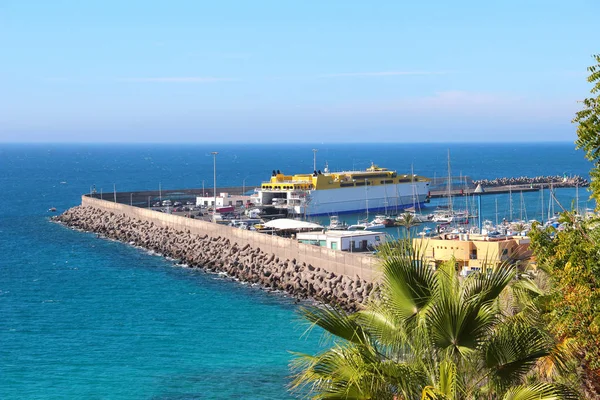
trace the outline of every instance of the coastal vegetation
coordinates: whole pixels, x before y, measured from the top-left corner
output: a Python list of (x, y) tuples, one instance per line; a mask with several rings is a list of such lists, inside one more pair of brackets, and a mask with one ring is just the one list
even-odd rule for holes
[(596, 64), (587, 68), (590, 73), (587, 79), (593, 86), (590, 92), (593, 96), (587, 98), (582, 101), (583, 107), (582, 111), (577, 112), (573, 122), (577, 124), (577, 132), (578, 138), (576, 141), (577, 148), (583, 150), (586, 156), (593, 164), (590, 174), (592, 181), (590, 187), (592, 196), (597, 202), (600, 202), (600, 53), (593, 56)]
[(330, 348), (317, 355), (297, 354), (293, 362), (296, 374), (293, 383), (295, 389), (308, 389), (314, 399), (560, 399), (577, 398), (568, 384), (570, 353), (544, 329), (539, 301), (543, 293), (532, 279), (516, 279), (514, 267), (504, 265), (461, 279), (458, 275), (452, 262), (445, 263), (437, 270), (431, 269), (420, 254), (409, 245), (400, 248), (393, 254), (388, 253), (382, 263), (383, 275), (377, 298), (373, 298), (362, 310), (352, 314), (326, 306), (304, 307), (301, 314), (313, 325), (321, 327), (334, 338)]
[[(548, 312), (545, 318), (553, 334), (563, 343), (567, 343), (576, 349), (575, 354), (579, 360), (579, 373), (584, 393), (590, 398), (600, 398), (600, 256), (600, 220), (597, 216), (584, 218), (572, 211), (563, 213), (561, 221), (565, 229), (559, 232), (552, 228), (544, 230), (538, 226), (531, 234), (532, 245), (539, 267), (548, 272), (552, 285), (552, 292), (548, 295), (547, 306)], [(587, 80), (594, 85), (591, 92), (597, 96), (583, 100), (584, 109), (578, 112), (573, 122), (578, 124), (577, 130), (578, 138), (576, 142), (577, 147), (584, 150), (586, 156), (593, 164), (590, 174), (592, 179), (590, 187), (591, 197), (595, 199), (597, 211), (600, 198), (600, 55), (594, 55), (596, 65), (589, 67), (590, 75)]]

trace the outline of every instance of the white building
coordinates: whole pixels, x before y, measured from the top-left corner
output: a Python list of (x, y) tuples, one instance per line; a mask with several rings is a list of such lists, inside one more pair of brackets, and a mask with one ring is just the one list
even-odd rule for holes
[(300, 243), (319, 245), (333, 250), (352, 251), (365, 251), (382, 243), (385, 238), (385, 234), (381, 232), (369, 231), (342, 231), (333, 230), (322, 232), (312, 232), (298, 233), (296, 237)]
[[(250, 201), (250, 196), (244, 195), (230, 195), (229, 193), (221, 192), (216, 198), (216, 207), (226, 207), (230, 206), (239, 207), (247, 205)], [(213, 207), (215, 198), (212, 196), (197, 196), (196, 199), (196, 206), (202, 206)]]

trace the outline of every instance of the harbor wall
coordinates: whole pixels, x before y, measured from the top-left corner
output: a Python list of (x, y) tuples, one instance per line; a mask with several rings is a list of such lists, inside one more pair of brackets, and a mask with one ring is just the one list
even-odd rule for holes
[(259, 249), (263, 252), (272, 254), (277, 258), (297, 261), (339, 275), (344, 275), (352, 278), (356, 277), (368, 282), (374, 282), (378, 280), (380, 275), (377, 265), (377, 259), (370, 255), (358, 253), (350, 253), (307, 244), (300, 243), (293, 239), (270, 235), (180, 216), (158, 212), (146, 209), (94, 198), (82, 195), (82, 205), (99, 209), (147, 222), (151, 222), (160, 227), (166, 227), (198, 235), (207, 235), (212, 238), (226, 238), (242, 247), (247, 245), (255, 249)]

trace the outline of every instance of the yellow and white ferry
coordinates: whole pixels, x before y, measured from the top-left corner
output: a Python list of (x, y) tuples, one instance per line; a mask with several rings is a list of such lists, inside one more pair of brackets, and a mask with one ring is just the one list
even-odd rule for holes
[(393, 213), (409, 207), (421, 205), (429, 199), (429, 179), (422, 176), (408, 174), (400, 175), (396, 172), (373, 165), (365, 170), (330, 172), (327, 167), (323, 172), (315, 171), (311, 174), (286, 175), (279, 171), (273, 171), (270, 181), (262, 183), (260, 188), (256, 189), (255, 204), (286, 209), (289, 214), (313, 216), (318, 215), (329, 215), (343, 213), (359, 213), (365, 211), (375, 212), (382, 211)]

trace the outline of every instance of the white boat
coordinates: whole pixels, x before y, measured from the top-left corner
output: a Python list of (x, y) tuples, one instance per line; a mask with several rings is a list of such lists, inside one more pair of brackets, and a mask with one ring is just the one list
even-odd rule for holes
[(433, 237), (437, 235), (437, 232), (435, 231), (430, 227), (424, 227), (422, 231), (417, 233), (418, 236), (425, 237)]
[[(252, 200), (259, 205), (268, 205), (287, 210), (288, 214), (305, 216), (326, 215), (345, 213), (362, 213), (369, 207), (372, 212), (385, 211), (391, 211), (395, 212), (413, 206), (413, 199), (418, 206), (429, 200), (429, 179), (421, 176), (408, 174), (401, 175), (396, 172), (372, 164), (369, 169), (337, 172), (330, 172), (326, 167), (324, 172), (316, 171), (310, 174), (285, 175), (279, 170), (273, 171), (270, 181), (261, 183), (261, 188), (257, 188)], [(368, 189), (368, 207), (365, 203), (365, 189)]]
[(327, 228), (330, 230), (347, 230), (348, 226), (346, 222), (342, 221), (340, 221), (338, 216), (337, 215), (334, 215), (330, 216), (330, 222)]
[(394, 224), (395, 217), (384, 215), (376, 215), (372, 222), (374, 224), (380, 224), (386, 226), (384, 227), (393, 226)]
[(352, 225), (348, 226), (348, 230), (371, 230), (384, 229), (387, 227), (386, 226), (380, 223), (370, 222), (367, 220), (359, 220), (357, 223)]

